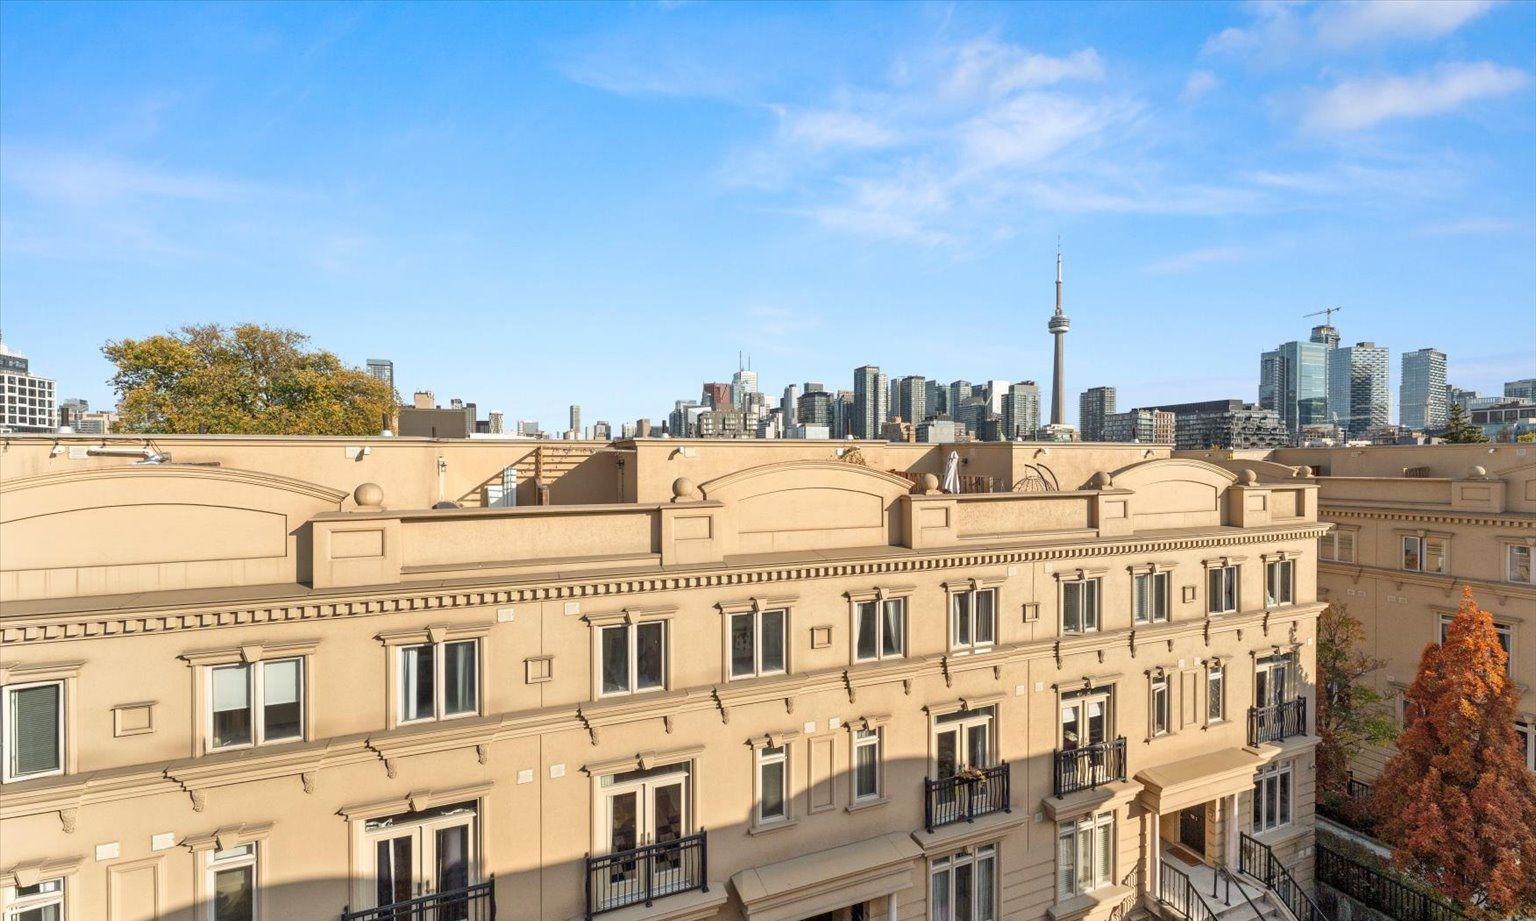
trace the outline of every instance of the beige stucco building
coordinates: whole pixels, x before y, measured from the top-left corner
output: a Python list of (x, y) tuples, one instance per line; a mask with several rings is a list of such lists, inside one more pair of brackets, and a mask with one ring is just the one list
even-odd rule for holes
[[(1217, 865), (1244, 866), (1274, 884), (1310, 881), (1313, 711), (1319, 482), (1290, 467), (1173, 458), (1165, 447), (1087, 444), (956, 445), (967, 494), (937, 490), (949, 446), (851, 442), (633, 441), (538, 448), (530, 442), (231, 437), (8, 437), (0, 451), (0, 762), (0, 918), (23, 921), (384, 918), (627, 919), (1088, 919), (1199, 912)], [(1246, 891), (1262, 902), (1280, 898), (1248, 877)]]

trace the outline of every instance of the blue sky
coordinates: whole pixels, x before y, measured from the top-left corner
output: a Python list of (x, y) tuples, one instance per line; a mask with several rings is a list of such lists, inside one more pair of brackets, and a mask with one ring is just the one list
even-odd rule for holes
[(1309, 312), (1334, 305), (1344, 338), (1392, 348), (1394, 399), (1399, 352), (1433, 345), (1450, 353), (1451, 382), (1488, 392), (1536, 370), (1536, 3), (1462, 3), (875, 5), (632, 3), (543, 5), (9, 4), (0, 5), (0, 313), (6, 340), (71, 395), (112, 403), (100, 343), (196, 322), (256, 321), (299, 328), (349, 361), (392, 357), (402, 393), (422, 387), (553, 425), (578, 401), (587, 420), (658, 417), (706, 380), (729, 378), (739, 349), (751, 354), (766, 391), (806, 379), (848, 388), (853, 367), (872, 361), (895, 375), (1048, 380), (1055, 240), (1066, 248), (1069, 407), (1087, 386), (1119, 386), (1121, 407), (1202, 398), (1256, 398), (1258, 352), (1308, 332)]

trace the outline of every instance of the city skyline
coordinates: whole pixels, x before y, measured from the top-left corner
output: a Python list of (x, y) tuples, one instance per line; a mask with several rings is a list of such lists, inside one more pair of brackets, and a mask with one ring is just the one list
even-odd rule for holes
[[(1524, 330), (1536, 334), (1536, 114), (1531, 106), (1536, 6), (1467, 3), (1437, 7), (1349, 5), (1150, 7), (886, 7), (460, 7), (430, 17), (406, 7), (104, 7), (87, 16), (61, 6), (8, 4), (0, 48), (1, 189), (0, 284), (7, 336), (70, 395), (110, 405), (102, 340), (152, 335), (185, 323), (256, 321), (301, 329), (357, 367), (373, 356), (393, 359), (402, 391), (422, 387), (553, 424), (577, 401), (595, 418), (656, 417), (692, 381), (714, 379), (742, 349), (769, 383), (823, 379), (872, 360), (893, 375), (1049, 381), (1050, 263), (1058, 235), (1066, 248), (1072, 330), (1065, 399), (1069, 422), (1081, 389), (1115, 385), (1124, 406), (1256, 395), (1252, 355), (1306, 335), (1305, 313), (1342, 304), (1345, 340), (1447, 352), (1450, 382), (1485, 392), (1536, 373)], [(1179, 362), (1193, 342), (1240, 342)], [(666, 356), (667, 374), (636, 374), (645, 356)]]

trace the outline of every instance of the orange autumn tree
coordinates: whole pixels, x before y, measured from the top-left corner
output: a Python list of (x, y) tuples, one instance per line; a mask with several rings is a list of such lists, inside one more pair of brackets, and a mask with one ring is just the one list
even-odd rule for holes
[(1467, 907), (1499, 917), (1536, 911), (1536, 776), (1527, 770), (1515, 728), (1517, 697), (1490, 613), (1479, 608), (1468, 586), (1443, 643), (1426, 646), (1415, 679), (1405, 695), (1406, 725), (1397, 740), (1397, 749), (1375, 786), (1374, 802), (1382, 837), (1393, 845), (1393, 862)]

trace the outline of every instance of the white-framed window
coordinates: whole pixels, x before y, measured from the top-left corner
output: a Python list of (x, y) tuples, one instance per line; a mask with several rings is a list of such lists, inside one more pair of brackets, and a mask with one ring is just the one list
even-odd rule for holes
[(212, 850), (205, 852), (205, 891), (207, 895), (205, 914), (206, 921), (257, 921), (257, 844), (252, 842), (223, 850)]
[(1529, 770), (1536, 772), (1536, 728), (1530, 723), (1522, 720), (1515, 723), (1515, 728), (1524, 756), (1526, 765)]
[(1219, 662), (1214, 662), (1207, 666), (1207, 723), (1214, 723), (1225, 721), (1225, 677), (1224, 666)]
[(600, 696), (622, 695), (665, 688), (666, 677), (666, 655), (667, 623), (664, 619), (611, 625), (599, 627)]
[(399, 723), (447, 719), (472, 715), (479, 711), (479, 639), (466, 639), (432, 643), (405, 645), (398, 648), (399, 662)]
[(65, 682), (61, 680), (6, 685), (0, 698), (0, 721), (3, 725), (3, 734), (0, 738), (0, 753), (3, 757), (1, 780), (5, 782), (63, 774), (65, 762)]
[(221, 750), (302, 739), (304, 735), (304, 657), (293, 657), (208, 667), (207, 671), (209, 711), (205, 730), (208, 750)]
[(860, 661), (872, 661), (890, 658), (899, 658), (905, 655), (906, 619), (906, 598), (891, 598), (890, 599), (861, 601), (855, 604), (855, 660)]
[(1165, 572), (1136, 573), (1133, 580), (1133, 621), (1137, 624), (1166, 622), (1169, 618), (1169, 573)]
[(1100, 607), (1100, 579), (1093, 578), (1062, 582), (1062, 633), (1067, 634), (1079, 634), (1097, 632), (1101, 628)]
[(781, 608), (772, 610), (748, 611), (731, 614), (729, 619), (730, 677), (734, 679), (759, 675), (780, 674), (786, 672), (787, 612)]
[(1506, 581), (1525, 584), (1536, 584), (1536, 567), (1533, 567), (1533, 548), (1528, 545), (1509, 545), (1507, 549), (1506, 562)]
[(41, 880), (31, 885), (8, 888), (5, 896), (3, 921), (63, 921), (66, 917), (66, 884), (63, 876)]
[(1265, 569), (1266, 607), (1292, 604), (1294, 598), (1294, 561), (1288, 560), (1267, 561)]
[(1057, 857), (1058, 901), (1111, 885), (1113, 878), (1113, 849), (1114, 825), (1112, 813), (1106, 812), (1059, 824)]
[(1401, 551), (1400, 568), (1407, 571), (1416, 571), (1430, 573), (1446, 573), (1446, 563), (1447, 542), (1444, 537), (1434, 536), (1403, 536), (1401, 540)]
[(1208, 599), (1207, 611), (1211, 614), (1231, 613), (1239, 610), (1239, 585), (1240, 567), (1235, 564), (1223, 566), (1213, 567), (1208, 571), (1207, 599)]
[(852, 798), (854, 802), (863, 802), (878, 799), (883, 795), (882, 770), (882, 733), (879, 727), (853, 730), (853, 743)]
[(1270, 764), (1259, 771), (1255, 778), (1252, 828), (1255, 833), (1267, 831), (1289, 824), (1291, 820), (1292, 800), (1292, 765), (1288, 762)]
[[(1495, 621), (1494, 626), (1498, 643), (1506, 656), (1505, 668), (1507, 674), (1512, 672), (1513, 660), (1513, 628), (1511, 624)], [(1450, 625), (1454, 619), (1454, 615), (1440, 614), (1439, 619), (1438, 639), (1442, 645), (1447, 641)]]
[(1348, 529), (1336, 529), (1319, 539), (1319, 553), (1321, 559), (1340, 562), (1355, 562), (1355, 531)]
[(1170, 727), (1171, 712), (1169, 678), (1165, 675), (1153, 675), (1150, 684), (1150, 723), (1152, 736), (1156, 737), (1168, 734)]
[(982, 650), (993, 645), (996, 640), (996, 613), (997, 591), (994, 587), (954, 592), (950, 594), (950, 647), (957, 650)]
[(767, 746), (756, 749), (757, 805), (757, 823), (762, 826), (785, 821), (789, 818), (789, 779), (788, 744), (783, 744), (776, 746)]
[(997, 848), (996, 844), (986, 844), (934, 859), (930, 871), (930, 921), (997, 921)]

